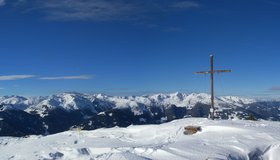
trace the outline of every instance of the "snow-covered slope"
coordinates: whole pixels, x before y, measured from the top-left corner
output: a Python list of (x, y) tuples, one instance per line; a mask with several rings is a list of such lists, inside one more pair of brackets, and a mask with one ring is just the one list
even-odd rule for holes
[[(83, 160), (94, 159), (106, 159), (110, 160), (121, 159), (136, 159), (150, 159), (167, 160), (174, 159), (178, 160), (182, 159), (203, 160), (217, 159), (246, 160), (253, 159), (278, 160), (280, 156), (280, 127), (279, 122), (261, 121), (225, 120), (218, 120), (214, 121), (200, 118), (188, 118), (174, 121), (159, 125), (153, 125), (131, 126), (124, 128), (99, 129), (92, 131), (84, 131), (74, 130), (44, 137), (40, 136), (32, 136), (28, 138), (20, 138), (0, 137), (0, 159), (8, 159), (19, 160), (26, 159), (30, 160), (41, 159)], [(202, 131), (194, 135), (183, 135), (183, 128), (188, 125), (198, 125), (202, 127)]]
[(41, 116), (45, 116), (44, 115), (43, 113), (49, 110), (51, 110), (59, 108), (67, 110), (78, 110), (89, 109), (93, 111), (94, 112), (96, 112), (93, 105), (91, 100), (88, 98), (86, 94), (74, 93), (60, 93), (62, 94), (52, 95), (50, 96), (40, 100), (41, 101), (37, 101), (37, 103), (34, 103), (24, 110), (28, 112), (35, 111), (37, 111)]

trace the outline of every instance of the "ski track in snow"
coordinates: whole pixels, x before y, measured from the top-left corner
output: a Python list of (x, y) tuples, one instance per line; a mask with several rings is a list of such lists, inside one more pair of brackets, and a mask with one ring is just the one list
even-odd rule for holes
[[(23, 160), (78, 160), (123, 160), (134, 159), (139, 160), (146, 159), (172, 160), (170, 159), (215, 160), (221, 159), (240, 160), (246, 160), (260, 158), (267, 160), (277, 160), (280, 156), (280, 129), (279, 122), (259, 121), (227, 120), (211, 120), (200, 118), (188, 118), (174, 121), (159, 125), (153, 125), (131, 126), (124, 128), (115, 127), (107, 129), (103, 128), (92, 131), (69, 131), (53, 135), (45, 136), (32, 136), (24, 138), (0, 137), (0, 159)], [(184, 127), (188, 125), (200, 125), (203, 130), (195, 135), (183, 135)]]

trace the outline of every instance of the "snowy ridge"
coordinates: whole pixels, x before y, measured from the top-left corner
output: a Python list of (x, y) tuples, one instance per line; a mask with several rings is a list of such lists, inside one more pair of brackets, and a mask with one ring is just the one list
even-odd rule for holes
[[(248, 160), (252, 159), (277, 160), (280, 156), (280, 131), (279, 122), (259, 121), (229, 120), (221, 120), (213, 121), (201, 118), (189, 118), (174, 121), (159, 125), (130, 126), (126, 128), (120, 128), (100, 129), (92, 131), (68, 131), (61, 133), (44, 137), (40, 136), (32, 136), (28, 138), (12, 138), (4, 137), (0, 138), (0, 159), (12, 159), (16, 160), (23, 159), (53, 159), (82, 160), (93, 159), (100, 160), (104, 159), (111, 160), (119, 159), (128, 160), (133, 159), (137, 160), (152, 159), (168, 160), (173, 159), (179, 160), (188, 159), (196, 160), (209, 159), (237, 159)], [(202, 127), (202, 131), (197, 134), (188, 136), (183, 134), (183, 128), (187, 125), (198, 125)]]
[[(64, 93), (53, 95), (46, 97), (39, 97), (27, 98), (18, 96), (4, 97), (0, 97), (0, 104), (10, 106), (5, 109), (20, 109), (29, 112), (36, 110), (42, 116), (44, 111), (59, 108), (67, 110), (76, 110), (89, 109), (96, 113), (96, 105), (93, 104), (93, 102), (98, 101), (98, 107), (103, 107), (105, 111), (106, 109), (119, 108), (130, 108), (134, 111), (135, 115), (142, 114), (145, 110), (145, 106), (159, 105), (164, 106), (175, 105), (178, 107), (185, 107), (190, 108), (196, 105), (197, 103), (210, 104), (210, 95), (203, 93), (195, 93), (189, 94), (181, 93), (175, 92), (177, 93), (165, 94), (155, 94), (147, 96), (109, 96), (102, 94), (95, 94), (69, 93)], [(234, 107), (235, 106), (241, 107), (245, 104), (256, 102), (256, 100), (237, 97), (229, 96), (223, 97), (215, 97), (215, 103), (217, 107), (222, 107), (226, 105)]]
[[(159, 124), (186, 117), (208, 117), (210, 108), (210, 96), (204, 93), (196, 94), (173, 93), (169, 94), (157, 94), (141, 96), (109, 96), (102, 94), (63, 93), (44, 97), (34, 97), (28, 98), (16, 96), (8, 96), (0, 98), (0, 136), (15, 136), (19, 137), (29, 135), (38, 135), (53, 134), (66, 131), (74, 127), (79, 126), (86, 130), (92, 130), (100, 128), (115, 127), (115, 126), (126, 127), (130, 125)], [(270, 101), (264, 102), (260, 102), (250, 99), (245, 99), (237, 97), (228, 96), (226, 97), (215, 97), (216, 115), (217, 119), (231, 119), (235, 117), (241, 119), (247, 119), (280, 121), (280, 102)]]
[(60, 93), (62, 94), (53, 95), (45, 98), (40, 101), (39, 102), (32, 105), (28, 108), (25, 110), (29, 112), (35, 110), (40, 113), (41, 113), (47, 110), (53, 110), (51, 109), (61, 108), (67, 110), (72, 110), (89, 109), (93, 111), (94, 111), (94, 108), (92, 102), (82, 94), (76, 93)]
[[(147, 98), (154, 100), (156, 102), (164, 105), (173, 104), (179, 107), (192, 107), (196, 105), (197, 103), (210, 104), (210, 96), (209, 94), (201, 93), (195, 94), (197, 93), (187, 94), (181, 93), (175, 92), (177, 93), (167, 94), (159, 94), (153, 95)], [(243, 98), (230, 96), (226, 96), (224, 97), (215, 97), (215, 102), (218, 107), (222, 107), (219, 105), (226, 104), (230, 104), (238, 106), (242, 106), (243, 104), (247, 104), (255, 102), (255, 101), (256, 100)]]

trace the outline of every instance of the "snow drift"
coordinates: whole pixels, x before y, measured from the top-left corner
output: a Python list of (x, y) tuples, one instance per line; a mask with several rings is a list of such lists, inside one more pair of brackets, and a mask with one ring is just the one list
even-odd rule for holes
[[(15, 160), (30, 159), (60, 159), (71, 160), (106, 159), (110, 160), (121, 159), (152, 159), (167, 160), (174, 159), (178, 160), (182, 159), (203, 160), (219, 160), (223, 159), (236, 160), (265, 159), (263, 160), (277, 160), (280, 156), (280, 127), (279, 122), (263, 121), (227, 120), (216, 120), (214, 121), (202, 118), (189, 118), (185, 119), (177, 120), (168, 123), (157, 125), (152, 125), (130, 126), (126, 128), (118, 128), (118, 127), (107, 129), (103, 128), (92, 131), (85, 131), (75, 130), (47, 136), (31, 136), (27, 138), (22, 138), (0, 137), (0, 159), (11, 159)], [(192, 135), (183, 135), (185, 125), (194, 125), (202, 127), (202, 131)]]

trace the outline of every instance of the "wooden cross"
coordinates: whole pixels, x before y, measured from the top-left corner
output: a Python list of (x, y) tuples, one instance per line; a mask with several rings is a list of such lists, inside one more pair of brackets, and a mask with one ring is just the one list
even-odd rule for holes
[(194, 74), (210, 74), (210, 82), (211, 98), (211, 106), (212, 110), (211, 113), (211, 117), (214, 121), (215, 106), (214, 108), (214, 73), (218, 73), (231, 72), (231, 70), (214, 70), (213, 63), (213, 57), (215, 56), (211, 55), (210, 56), (210, 71), (204, 71), (194, 72)]

